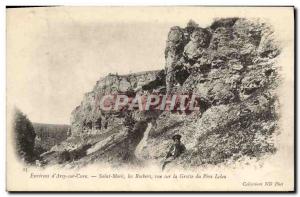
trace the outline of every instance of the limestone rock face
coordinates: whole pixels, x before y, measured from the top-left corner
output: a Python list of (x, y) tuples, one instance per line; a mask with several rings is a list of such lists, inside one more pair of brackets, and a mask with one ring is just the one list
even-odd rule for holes
[(73, 110), (71, 118), (72, 132), (73, 135), (79, 135), (83, 133), (92, 133), (94, 134), (101, 133), (103, 129), (106, 129), (115, 126), (119, 124), (122, 125), (125, 118), (119, 118), (117, 114), (112, 114), (99, 110), (100, 99), (105, 95), (110, 94), (115, 95), (113, 94), (123, 93), (129, 95), (142, 91), (142, 87), (150, 82), (155, 80), (157, 75), (159, 71), (149, 71), (151, 72), (146, 72), (127, 75), (110, 75), (98, 81), (92, 92), (85, 94), (84, 98), (80, 106), (77, 107)]
[[(166, 141), (177, 132), (183, 136), (182, 141), (187, 147), (187, 151), (180, 159), (176, 160), (176, 165), (186, 167), (239, 161), (247, 158), (260, 157), (276, 152), (274, 139), (278, 133), (277, 126), (278, 114), (276, 89), (280, 80), (278, 70), (280, 66), (275, 63), (281, 49), (275, 38), (271, 27), (264, 23), (257, 20), (251, 20), (235, 18), (217, 20), (205, 30), (211, 33), (208, 47), (201, 50), (192, 40), (192, 36), (185, 47), (182, 55), (184, 59), (181, 64), (183, 69), (188, 64), (189, 74), (180, 87), (176, 87), (177, 92), (192, 92), (201, 96), (204, 105), (201, 114), (179, 115), (173, 123), (170, 116), (166, 115), (162, 122), (167, 125), (161, 130), (162, 126), (158, 126), (157, 130), (161, 131), (158, 136), (149, 134), (149, 148), (153, 159), (161, 158), (167, 148)], [(152, 147), (161, 147), (156, 151), (151, 151)]]
[[(200, 111), (185, 113), (162, 111), (135, 111), (107, 112), (99, 110), (96, 103), (106, 94), (116, 94), (121, 92), (129, 95), (158, 93), (165, 94), (166, 76), (164, 71), (153, 71), (119, 76), (115, 75), (110, 75), (98, 81), (92, 91), (86, 94), (81, 104), (73, 110), (71, 117), (72, 136), (63, 143), (53, 149), (61, 163), (67, 163), (72, 161), (73, 165), (81, 166), (96, 162), (101, 162), (119, 165), (126, 163), (141, 165), (148, 162), (158, 164), (165, 155), (172, 142), (171, 138), (175, 134), (182, 134), (182, 142), (187, 148), (186, 152), (174, 161), (177, 167), (187, 168), (208, 165), (213, 165), (231, 162), (236, 162), (254, 158), (258, 159), (276, 152), (275, 138), (278, 133), (278, 101), (276, 92), (280, 79), (278, 72), (280, 66), (275, 62), (281, 50), (275, 37), (271, 26), (264, 22), (240, 18), (216, 19), (208, 28), (201, 28), (192, 20), (185, 29), (177, 26), (171, 28), (167, 38), (165, 54), (166, 67), (173, 67), (174, 81), (171, 87), (172, 92), (179, 94), (193, 93), (200, 96)], [(66, 150), (71, 156), (64, 159), (60, 154)]]

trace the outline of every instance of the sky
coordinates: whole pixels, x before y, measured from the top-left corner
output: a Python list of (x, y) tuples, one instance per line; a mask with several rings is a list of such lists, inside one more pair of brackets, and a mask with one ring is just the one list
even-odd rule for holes
[[(21, 109), (29, 118), (33, 122), (60, 124), (70, 124), (71, 111), (80, 104), (85, 93), (91, 91), (98, 80), (109, 73), (125, 74), (135, 72), (160, 69), (164, 69), (164, 51), (168, 32), (171, 26), (178, 25), (184, 27), (192, 16), (185, 14), (179, 19), (175, 17), (181, 14), (171, 9), (162, 10), (158, 12), (154, 9), (143, 10), (134, 8), (128, 9), (114, 8), (116, 9), (92, 8), (35, 8), (33, 9), (8, 9), (7, 14), (7, 88), (8, 96), (7, 101), (8, 105), (15, 106)], [(207, 26), (211, 21), (200, 17), (197, 22), (203, 20), (199, 25)], [(160, 13), (167, 13), (166, 16), (157, 15)]]
[(60, 7), (7, 9), (6, 14), (7, 25), (6, 30), (6, 63), (7, 110), (8, 116), (15, 105), (33, 122), (59, 124), (70, 124), (71, 113), (81, 102), (85, 93), (91, 91), (98, 80), (110, 73), (126, 74), (136, 72), (151, 70), (163, 69), (165, 64), (164, 53), (168, 31), (173, 26), (185, 27), (191, 18), (202, 27), (208, 27), (215, 18), (226, 17), (255, 17), (265, 18), (274, 25), (275, 31), (282, 34), (281, 38), (283, 43), (287, 43), (291, 37), (288, 30), (282, 24), (287, 23), (284, 16), (274, 18), (274, 13), (278, 12), (277, 7), (267, 8), (248, 7), (247, 11), (233, 7), (199, 7), (195, 6), (183, 7), (170, 6), (166, 7), (64, 7)]

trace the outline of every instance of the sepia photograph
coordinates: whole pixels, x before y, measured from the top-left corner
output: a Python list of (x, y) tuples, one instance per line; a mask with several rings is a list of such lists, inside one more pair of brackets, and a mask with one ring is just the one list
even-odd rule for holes
[(137, 7), (123, 6), (80, 6), (28, 7), (6, 7), (6, 109), (7, 122), (6, 141), (6, 178), (8, 191), (85, 191), (110, 192), (125, 191), (129, 192), (148, 191), (174, 192), (179, 191), (198, 192), (202, 191), (288, 192), (295, 191), (294, 118), (294, 71), (295, 11), (293, 6), (278, 7), (158, 6)]

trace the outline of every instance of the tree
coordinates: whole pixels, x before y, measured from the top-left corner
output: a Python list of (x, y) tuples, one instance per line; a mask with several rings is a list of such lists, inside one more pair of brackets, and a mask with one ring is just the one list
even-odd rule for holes
[(16, 151), (18, 156), (27, 163), (31, 163), (34, 161), (35, 157), (34, 151), (35, 139), (36, 135), (33, 126), (31, 122), (20, 110), (16, 108), (15, 110), (13, 127), (15, 138)]

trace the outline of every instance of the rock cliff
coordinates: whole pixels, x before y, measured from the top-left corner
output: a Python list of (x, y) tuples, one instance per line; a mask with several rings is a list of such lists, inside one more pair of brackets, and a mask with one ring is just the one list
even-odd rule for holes
[[(227, 18), (215, 20), (209, 27), (203, 28), (193, 21), (189, 22), (186, 27), (172, 27), (167, 38), (165, 54), (166, 62), (165, 67), (173, 67), (174, 77), (169, 81), (164, 70), (122, 75), (110, 75), (99, 80), (91, 92), (87, 93), (79, 106), (71, 114), (72, 136), (59, 145), (52, 148), (51, 153), (47, 153), (44, 157), (45, 161), (51, 163), (70, 163), (74, 166), (82, 166), (96, 162), (103, 162), (118, 166), (125, 163), (140, 165), (149, 162), (158, 164), (168, 151), (173, 134), (180, 134), (187, 150), (169, 166), (176, 165), (184, 168), (220, 164), (228, 162), (237, 162), (245, 159), (258, 158), (270, 155), (276, 152), (275, 138), (278, 133), (278, 109), (279, 105), (276, 93), (280, 79), (278, 72), (279, 67), (276, 62), (281, 50), (270, 24), (256, 19)], [(116, 94), (121, 92), (129, 95), (159, 93), (165, 93), (166, 89), (179, 94), (193, 93), (200, 96), (200, 112), (185, 113), (162, 111), (127, 111), (111, 112), (100, 110), (98, 103), (100, 98), (107, 94)]]

